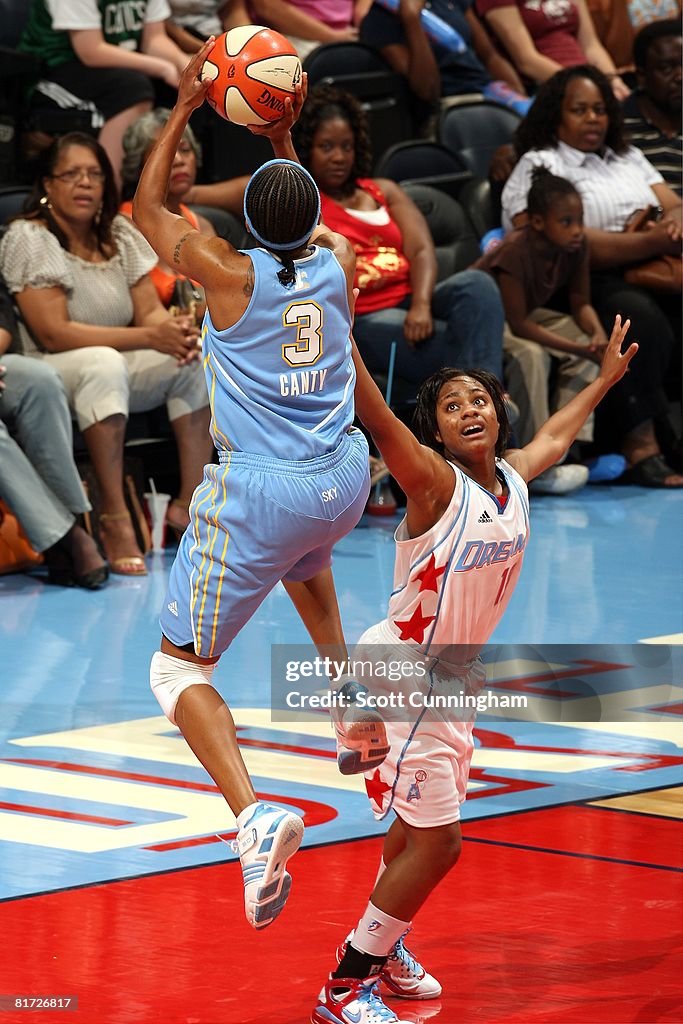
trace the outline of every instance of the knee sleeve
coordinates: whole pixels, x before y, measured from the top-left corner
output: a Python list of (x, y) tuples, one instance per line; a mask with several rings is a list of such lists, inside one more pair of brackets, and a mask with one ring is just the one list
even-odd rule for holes
[(153, 656), (150, 667), (150, 686), (165, 715), (171, 723), (175, 725), (175, 709), (179, 698), (183, 691), (194, 685), (202, 684), (211, 685), (215, 664), (205, 665), (182, 660), (158, 651)]

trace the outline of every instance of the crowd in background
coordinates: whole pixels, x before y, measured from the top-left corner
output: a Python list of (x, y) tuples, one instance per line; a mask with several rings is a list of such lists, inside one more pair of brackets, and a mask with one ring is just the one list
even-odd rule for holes
[[(370, 47), (410, 90), (415, 136), (430, 137), (441, 109), (474, 95), (525, 115), (497, 154), (491, 172), (493, 209), (503, 181), (500, 218), (506, 234), (470, 265), (440, 276), (433, 233), (405, 188), (372, 172), (381, 153), (373, 152), (366, 108), (353, 95), (332, 86), (312, 89), (295, 132), (296, 149), (320, 187), (324, 222), (352, 239), (357, 257), (356, 340), (371, 372), (384, 377), (392, 341), (397, 343), (394, 371), (408, 401), (424, 378), (443, 365), (481, 366), (504, 382), (519, 444), (528, 443), (538, 425), (595, 375), (616, 312), (629, 316), (641, 348), (633, 368), (585, 430), (566, 461), (537, 481), (536, 490), (564, 494), (594, 479), (617, 477), (648, 487), (683, 487), (680, 432), (681, 340), (680, 290), (682, 169), (680, 9), (676, 0), (423, 0), (226, 0), (147, 0), (134, 6), (109, 4), (105, 21), (96, 0), (34, 0), (9, 12), (28, 63), (21, 91), (5, 89), (2, 102), (17, 139), (3, 187), (31, 184), (25, 203), (6, 227), (0, 246), (2, 301), (0, 308), (0, 501), (19, 518), (34, 549), (44, 554), (52, 582), (92, 588), (103, 584), (109, 573), (145, 575), (144, 549), (134, 528), (124, 488), (124, 448), (128, 415), (164, 405), (177, 447), (178, 494), (168, 511), (169, 527), (184, 530), (191, 493), (212, 453), (208, 432), (208, 402), (196, 343), (204, 305), (201, 289), (160, 262), (131, 222), (130, 200), (146, 157), (168, 113), (183, 66), (207, 37), (244, 23), (265, 24), (289, 36), (304, 60), (331, 43)], [(244, 174), (218, 174), (207, 153), (230, 157), (229, 126), (205, 107), (198, 111), (178, 148), (171, 176), (168, 205), (204, 234), (223, 233), (226, 221), (240, 241)], [(71, 420), (82, 435), (95, 478), (100, 551), (81, 525), (91, 506), (73, 462)], [(421, 17), (424, 6), (443, 21), (443, 38), (430, 34)], [(50, 436), (49, 458), (35, 434)]]

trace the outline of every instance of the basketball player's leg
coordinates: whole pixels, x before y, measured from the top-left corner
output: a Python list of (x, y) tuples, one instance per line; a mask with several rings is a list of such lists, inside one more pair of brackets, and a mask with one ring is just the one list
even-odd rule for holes
[[(164, 659), (155, 657), (158, 667), (152, 671), (162, 673), (167, 677), (175, 670), (178, 679), (174, 693), (176, 698), (166, 711), (167, 717), (177, 725), (189, 745), (218, 787), (236, 817), (257, 799), (239, 748), (234, 720), (226, 703), (210, 682), (218, 657), (207, 659), (198, 657), (189, 647), (179, 647), (163, 635), (160, 651)], [(165, 659), (169, 657), (182, 664), (171, 667)]]
[[(354, 930), (337, 951), (338, 966), (322, 989), (312, 1016), (314, 1022), (345, 1020), (344, 1009), (361, 1013), (366, 1009), (369, 1019), (386, 1019), (388, 1024), (401, 1024), (398, 1018), (390, 1016), (375, 987), (377, 980), (394, 996), (415, 999), (437, 998), (442, 990), (439, 982), (425, 970), (404, 945), (403, 939), (411, 927), (412, 919), (436, 886), (457, 862), (461, 842), (459, 822), (433, 828), (419, 829), (398, 819), (393, 825), (392, 845), (399, 850), (380, 874), (365, 910)], [(373, 1009), (378, 1016), (370, 1016)]]
[(382, 764), (388, 750), (385, 727), (381, 714), (366, 708), (354, 708), (354, 699), (360, 691), (367, 692), (354, 678), (344, 637), (331, 567), (328, 565), (309, 579), (302, 581), (283, 579), (283, 584), (321, 657), (330, 659), (335, 665), (331, 682), (334, 688), (344, 699), (344, 705), (334, 705), (331, 716), (338, 744), (338, 766), (343, 774), (359, 774)]
[(282, 583), (316, 648), (338, 661), (346, 663), (348, 654), (344, 637), (336, 591), (331, 568), (330, 565), (306, 580), (298, 581), (290, 579), (283, 579)]

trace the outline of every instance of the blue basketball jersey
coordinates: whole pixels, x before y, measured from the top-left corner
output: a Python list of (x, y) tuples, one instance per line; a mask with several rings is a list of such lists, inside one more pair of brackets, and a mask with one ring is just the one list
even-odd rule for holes
[(248, 307), (238, 323), (222, 331), (216, 330), (207, 310), (202, 331), (202, 346), (212, 414), (211, 432), (217, 449), (275, 456), (283, 460), (311, 460), (334, 450), (353, 420), (355, 372), (352, 360), (350, 334), (352, 320), (348, 304), (346, 279), (343, 269), (331, 251), (314, 245), (310, 254), (295, 261), (296, 281), (288, 288), (276, 278), (283, 265), (267, 249), (246, 250), (254, 268), (254, 288)]

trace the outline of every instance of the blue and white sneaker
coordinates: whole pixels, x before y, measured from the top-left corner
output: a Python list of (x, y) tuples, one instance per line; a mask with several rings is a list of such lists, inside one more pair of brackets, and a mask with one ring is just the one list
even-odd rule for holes
[(234, 846), (240, 857), (245, 887), (245, 913), (248, 921), (256, 929), (265, 928), (278, 916), (284, 907), (291, 888), (291, 877), (285, 869), (287, 861), (298, 849), (303, 838), (304, 824), (301, 818), (295, 814), (273, 805), (259, 804), (250, 819), (239, 831)]
[(332, 720), (337, 740), (337, 753), (338, 767), (341, 774), (346, 775), (358, 774), (373, 770), (383, 763), (390, 749), (387, 738), (386, 727), (382, 717), (377, 711), (356, 702), (359, 694), (368, 695), (368, 688), (353, 680), (349, 680), (336, 692), (345, 699), (345, 708), (333, 708)]
[(311, 1015), (311, 1024), (410, 1024), (410, 1022), (399, 1019), (393, 1011), (385, 1005), (378, 993), (377, 979), (375, 975), (365, 980), (353, 978), (330, 978), (319, 994), (318, 1002)]
[[(410, 929), (407, 929), (395, 944), (379, 974), (379, 979), (392, 996), (413, 999), (434, 999), (441, 995), (442, 987), (438, 980), (428, 973), (415, 957), (404, 945), (404, 939)], [(338, 947), (336, 952), (337, 962), (341, 963), (347, 947), (347, 943), (352, 941), (354, 934), (353, 930), (342, 945)]]

